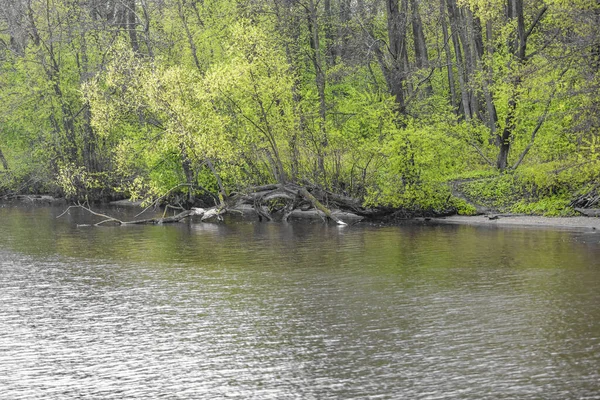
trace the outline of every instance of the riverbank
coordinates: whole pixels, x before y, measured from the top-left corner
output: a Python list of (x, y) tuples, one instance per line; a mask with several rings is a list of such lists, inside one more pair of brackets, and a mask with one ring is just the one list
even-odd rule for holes
[(600, 231), (600, 218), (580, 216), (574, 217), (553, 217), (531, 216), (520, 215), (486, 216), (464, 216), (457, 215), (453, 216), (436, 218), (426, 218), (427, 222), (441, 224), (451, 224), (474, 225), (491, 226), (514, 227), (540, 227), (557, 229), (578, 230), (596, 230)]
[[(403, 224), (407, 222), (414, 222), (432, 224), (453, 224), (510, 227), (535, 227), (572, 230), (600, 230), (600, 217), (581, 216), (571, 217), (551, 217), (511, 214), (490, 214), (473, 216), (455, 215), (440, 217), (409, 217), (390, 221), (382, 224), (387, 226)], [(25, 205), (45, 206), (50, 205), (58, 206), (62, 205), (67, 206), (67, 202), (63, 199), (46, 196), (28, 196), (22, 195), (9, 200), (0, 201), (0, 203), (10, 203), (16, 201)], [(321, 212), (315, 209), (306, 211), (297, 210), (290, 215), (290, 220), (310, 220), (325, 219)], [(128, 200), (109, 202), (104, 206), (132, 209), (140, 208), (140, 202), (132, 202)], [(357, 223), (362, 218), (355, 215), (335, 210), (331, 211), (343, 221), (352, 224)], [(239, 208), (234, 214), (245, 215), (247, 219), (258, 215), (252, 210)], [(375, 222), (367, 218), (361, 221), (368, 224)]]

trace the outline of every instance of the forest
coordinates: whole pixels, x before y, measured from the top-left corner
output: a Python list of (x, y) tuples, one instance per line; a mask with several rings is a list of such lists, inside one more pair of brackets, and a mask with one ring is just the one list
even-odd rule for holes
[(514, 213), (568, 215), (600, 205), (600, 0), (0, 0), (0, 198), (23, 194), (47, 193), (74, 201), (144, 200), (144, 205), (159, 201), (185, 208), (226, 203), (231, 198), (242, 195), (276, 208), (297, 200), (292, 194), (315, 196), (325, 205), (349, 205), (362, 210), (403, 210), (407, 213), (452, 212), (471, 214), (485, 207)]

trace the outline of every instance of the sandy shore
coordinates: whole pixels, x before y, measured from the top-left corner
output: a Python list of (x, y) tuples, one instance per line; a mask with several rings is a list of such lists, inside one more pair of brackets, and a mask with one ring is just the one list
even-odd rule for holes
[(532, 227), (543, 227), (574, 230), (600, 230), (600, 218), (596, 217), (551, 217), (529, 216), (502, 216), (492, 219), (488, 216), (452, 216), (443, 218), (431, 218), (431, 222), (447, 224), (459, 224), (474, 225), (497, 226)]

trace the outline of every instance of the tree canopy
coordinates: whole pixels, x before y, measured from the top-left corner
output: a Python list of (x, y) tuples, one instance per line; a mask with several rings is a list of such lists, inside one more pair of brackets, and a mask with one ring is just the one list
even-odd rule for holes
[(522, 212), (567, 213), (586, 197), (588, 207), (598, 203), (600, 173), (600, 0), (145, 0), (0, 0), (0, 193), (22, 191), (59, 193), (69, 198), (155, 198), (168, 192), (177, 194), (190, 205), (207, 196), (219, 198), (255, 185), (294, 183), (360, 199), (363, 204), (427, 210), (454, 208), (462, 212), (474, 211), (464, 200), (471, 197)]

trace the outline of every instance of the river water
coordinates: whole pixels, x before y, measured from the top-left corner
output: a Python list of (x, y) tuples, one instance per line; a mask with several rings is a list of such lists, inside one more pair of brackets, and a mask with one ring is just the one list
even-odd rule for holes
[(321, 223), (190, 222), (163, 226), (99, 227), (76, 226), (92, 220), (77, 209), (56, 220), (62, 208), (17, 206), (0, 206), (0, 399), (421, 399), (600, 399), (600, 232), (416, 224), (394, 227), (352, 226), (342, 228)]

